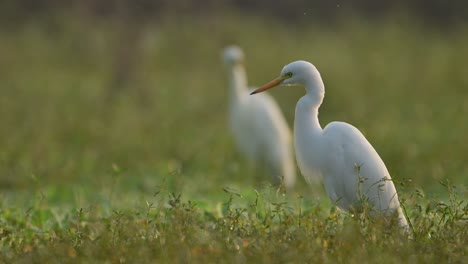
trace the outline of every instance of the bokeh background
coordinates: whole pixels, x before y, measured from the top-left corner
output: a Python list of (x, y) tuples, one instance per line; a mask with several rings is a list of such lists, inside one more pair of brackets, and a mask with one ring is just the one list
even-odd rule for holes
[[(220, 55), (224, 46), (235, 43), (244, 49), (250, 85), (257, 86), (277, 76), (284, 64), (303, 58), (315, 64), (323, 76), (327, 94), (319, 115), (323, 126), (333, 120), (345, 121), (358, 127), (375, 147), (387, 165), (403, 198), (411, 199), (416, 193), (443, 200), (448, 196), (445, 184), (452, 183), (465, 198), (468, 179), (468, 88), (468, 5), (466, 1), (325, 1), (227, 1), (107, 1), (42, 1), (18, 0), (0, 2), (0, 187), (3, 207), (28, 206), (39, 201), (48, 205), (82, 207), (94, 203), (104, 207), (131, 206), (162, 188), (185, 196), (209, 207), (215, 206), (226, 185), (245, 192), (261, 187), (270, 180), (261, 170), (253, 168), (236, 150), (227, 125), (227, 82)], [(292, 128), (295, 103), (304, 92), (301, 88), (282, 87), (272, 91)], [(307, 187), (299, 175), (297, 191), (307, 198), (326, 197), (321, 186)]]

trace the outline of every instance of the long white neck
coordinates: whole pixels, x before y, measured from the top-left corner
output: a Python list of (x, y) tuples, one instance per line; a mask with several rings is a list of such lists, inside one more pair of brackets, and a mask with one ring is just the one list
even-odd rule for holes
[(314, 76), (317, 77), (304, 80), (304, 84), (306, 89), (306, 94), (298, 102), (296, 106), (294, 128), (294, 135), (295, 139), (296, 153), (299, 159), (299, 160), (318, 152), (313, 152), (310, 154), (310, 148), (319, 149), (320, 139), (323, 131), (318, 118), (319, 108), (323, 100), (325, 92), (323, 83), (321, 80), (320, 76)]
[[(307, 94), (302, 97), (298, 102), (296, 106), (294, 126), (294, 136), (296, 155), (299, 167), (303, 173), (310, 174), (321, 173), (318, 169), (320, 166), (321, 154), (316, 150), (321, 149), (320, 143), (322, 143), (321, 139), (323, 131), (318, 118), (318, 110), (323, 100), (324, 94), (323, 84), (320, 86), (310, 86), (310, 84), (306, 83), (306, 88)], [(313, 172), (308, 169), (315, 168)]]
[(319, 122), (318, 117), (319, 108), (323, 101), (325, 93), (323, 82), (319, 79), (316, 78), (308, 80), (304, 82), (306, 93), (298, 102), (296, 107), (295, 118), (295, 133), (301, 133), (301, 131), (305, 131), (305, 133), (314, 133), (321, 132), (322, 128)]
[(230, 95), (231, 104), (237, 102), (241, 101), (245, 96), (248, 96), (247, 85), (247, 79), (244, 67), (242, 65), (238, 64), (233, 66), (232, 66), (229, 73)]
[(317, 99), (312, 96), (308, 93), (301, 98), (298, 102), (296, 106), (294, 127), (295, 135), (301, 137), (303, 132), (304, 134), (303, 136), (307, 137), (307, 135), (319, 133), (323, 130), (319, 122), (318, 115), (318, 111), (320, 104), (317, 104)]

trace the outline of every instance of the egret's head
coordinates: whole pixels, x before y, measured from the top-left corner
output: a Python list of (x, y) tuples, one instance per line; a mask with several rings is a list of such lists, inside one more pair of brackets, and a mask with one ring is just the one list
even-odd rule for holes
[(306, 61), (295, 61), (283, 67), (283, 68), (279, 77), (273, 80), (251, 93), (254, 94), (262, 92), (266, 90), (282, 84), (287, 85), (306, 85), (309, 83), (313, 84), (321, 80), (320, 74), (313, 64)]
[(244, 54), (241, 48), (237, 46), (233, 45), (224, 48), (222, 56), (223, 60), (226, 65), (231, 65), (242, 64), (244, 60)]

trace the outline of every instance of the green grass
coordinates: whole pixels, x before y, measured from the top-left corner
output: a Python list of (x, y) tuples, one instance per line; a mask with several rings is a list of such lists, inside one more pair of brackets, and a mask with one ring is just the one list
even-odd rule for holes
[[(468, 24), (446, 32), (439, 32), (402, 18), (370, 24), (354, 17), (327, 28), (306, 20), (298, 25), (237, 16), (216, 16), (208, 18), (165, 18), (147, 24), (136, 33), (117, 20), (80, 19), (72, 15), (25, 23), (17, 28), (0, 30), (0, 204), (0, 258), (2, 262), (106, 262), (220, 262), (343, 262), (350, 263), (375, 262), (399, 263), (413, 261), (462, 263), (467, 257), (467, 195), (468, 111)], [(384, 159), (391, 173), (415, 232), (412, 240), (363, 216), (352, 216), (337, 211), (328, 200), (322, 186), (307, 186), (301, 176), (295, 192), (284, 196), (268, 186), (268, 177), (260, 170), (252, 168), (236, 151), (227, 127), (227, 93), (220, 55), (221, 47), (234, 41), (245, 49), (250, 85), (259, 85), (277, 76), (283, 65), (293, 60), (304, 59), (313, 62), (321, 72), (327, 92), (320, 114), (322, 125), (335, 120), (350, 122), (362, 131)], [(272, 91), (292, 126), (295, 103), (304, 92), (301, 88), (283, 88)]]

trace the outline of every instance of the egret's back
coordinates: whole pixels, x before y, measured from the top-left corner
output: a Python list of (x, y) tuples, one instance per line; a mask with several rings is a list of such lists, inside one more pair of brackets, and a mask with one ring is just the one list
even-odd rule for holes
[[(323, 166), (323, 170), (327, 192), (332, 200), (337, 202), (338, 206), (346, 210), (366, 202), (372, 211), (387, 215), (392, 214), (397, 210), (400, 215), (401, 212), (400, 205), (395, 187), (393, 183), (390, 175), (383, 161), (375, 150), (358, 129), (346, 123), (340, 122), (332, 122), (323, 129), (323, 143), (328, 150), (325, 154)], [(403, 215), (400, 221), (407, 222)]]

